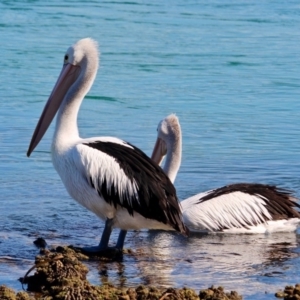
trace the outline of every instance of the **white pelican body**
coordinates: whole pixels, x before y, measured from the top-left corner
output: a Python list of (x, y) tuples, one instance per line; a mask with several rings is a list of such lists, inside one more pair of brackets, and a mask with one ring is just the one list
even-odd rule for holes
[[(110, 219), (114, 219), (113, 227), (121, 228), (125, 230), (145, 228), (158, 229), (173, 230), (171, 226), (160, 222), (154, 219), (146, 218), (137, 212), (131, 215), (126, 207), (134, 204), (129, 202), (138, 200), (138, 191), (140, 182), (135, 181), (131, 182), (131, 180), (116, 161), (116, 158), (111, 156), (103, 151), (93, 148), (92, 145), (108, 147), (115, 147), (117, 143), (122, 147), (126, 147), (133, 152), (138, 150), (124, 141), (111, 137), (100, 137), (102, 138), (82, 139), (78, 139), (71, 145), (65, 149), (56, 149), (55, 142), (52, 147), (52, 158), (53, 164), (71, 197), (77, 201), (82, 205), (94, 213), (103, 220)], [(104, 197), (99, 195), (99, 193), (104, 193), (101, 186), (106, 180), (108, 188), (117, 185), (119, 190), (117, 192), (120, 196), (119, 203), (115, 202), (111, 203), (107, 202)], [(109, 191), (113, 193), (114, 188)]]
[[(148, 182), (143, 182), (136, 177), (130, 178), (124, 171), (116, 161), (117, 156), (111, 156), (103, 150), (101, 151), (94, 147), (105, 148), (108, 153), (111, 146), (113, 152), (118, 145), (127, 155), (136, 155), (137, 157), (143, 153), (140, 150), (133, 146), (119, 139), (111, 137), (100, 137), (98, 138), (81, 139), (79, 138), (65, 149), (55, 149), (55, 142), (52, 146), (52, 158), (53, 164), (71, 197), (77, 201), (82, 205), (94, 213), (103, 220), (110, 219), (114, 219), (113, 226), (124, 230), (145, 228), (154, 229), (174, 230), (170, 224), (165, 224), (155, 219), (146, 218), (136, 211), (132, 214), (129, 213), (130, 209), (144, 203), (137, 203), (146, 199), (139, 199), (139, 191), (142, 190), (144, 185), (147, 186)], [(113, 194), (119, 195), (118, 199), (106, 200), (117, 196)], [(122, 162), (126, 162), (127, 157), (125, 156)], [(116, 192), (114, 186), (118, 187)], [(103, 184), (108, 186), (103, 188)], [(127, 167), (130, 167), (129, 161)]]
[(122, 249), (127, 229), (147, 228), (152, 229), (175, 230), (187, 235), (187, 230), (183, 222), (175, 189), (171, 182), (160, 167), (159, 167), (139, 149), (126, 142), (114, 137), (99, 137), (84, 139), (79, 137), (77, 125), (77, 116), (81, 102), (91, 86), (95, 78), (98, 66), (98, 55), (97, 44), (91, 39), (82, 39), (69, 48), (65, 56), (63, 69), (46, 105), (33, 135), (27, 154), (29, 156), (40, 141), (58, 110), (56, 126), (51, 149), (53, 164), (71, 197), (105, 221), (105, 228), (99, 246), (84, 249), (93, 252), (98, 252), (107, 248), (112, 228), (116, 227), (122, 229), (116, 247)]
[[(182, 211), (184, 221), (191, 231), (200, 232), (252, 233), (283, 232), (295, 231), (300, 222), (300, 213), (295, 209), (300, 207), (296, 202), (298, 200), (287, 191), (270, 185), (246, 183), (239, 183), (233, 184), (198, 194), (181, 201)], [(181, 144), (182, 142), (180, 125), (177, 117), (173, 113), (160, 122), (157, 129), (158, 133), (157, 141), (151, 158), (159, 164), (166, 155), (166, 160), (163, 168), (173, 183), (174, 182), (181, 163)]]

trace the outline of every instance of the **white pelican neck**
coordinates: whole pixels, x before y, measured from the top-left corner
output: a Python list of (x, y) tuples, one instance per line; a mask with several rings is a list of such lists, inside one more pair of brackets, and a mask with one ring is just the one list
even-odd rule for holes
[(86, 53), (83, 57), (78, 66), (78, 72), (80, 72), (75, 82), (71, 86), (67, 92), (61, 105), (58, 112), (55, 131), (53, 141), (54, 146), (58, 146), (59, 144), (68, 143), (79, 138), (79, 133), (77, 123), (78, 114), (80, 106), (85, 96), (90, 89), (95, 79), (98, 67), (98, 53), (92, 53), (92, 55), (87, 55), (90, 53)]
[(171, 182), (174, 183), (181, 164), (182, 143), (182, 140), (181, 135), (177, 136), (173, 135), (175, 136), (172, 136), (172, 141), (169, 142), (170, 145), (167, 145), (167, 150), (166, 159), (163, 168), (164, 171), (168, 176)]
[(161, 146), (161, 154), (166, 153), (165, 162), (163, 168), (164, 171), (168, 176), (172, 183), (174, 183), (181, 164), (182, 148), (182, 137), (180, 124), (178, 119), (175, 114), (171, 114), (160, 122), (157, 129), (158, 133), (158, 138), (163, 141), (164, 145)]

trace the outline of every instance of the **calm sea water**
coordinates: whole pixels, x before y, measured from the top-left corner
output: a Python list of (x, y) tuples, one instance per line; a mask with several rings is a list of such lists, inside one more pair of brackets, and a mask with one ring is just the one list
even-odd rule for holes
[[(81, 135), (85, 137), (101, 135), (117, 136), (135, 144), (150, 155), (155, 141), (157, 122), (170, 113), (176, 113), (180, 120), (183, 132), (183, 162), (175, 184), (180, 199), (208, 189), (235, 182), (256, 182), (276, 184), (293, 190), (300, 197), (300, 131), (300, 77), (299, 73), (300, 7), (299, 1), (200, 1), (177, 0), (170, 3), (159, 1), (104, 1), (100, 3), (83, 1), (0, 1), (0, 31), (1, 41), (0, 80), (1, 84), (0, 137), (0, 284), (6, 284), (20, 291), (22, 285), (16, 280), (27, 272), (38, 252), (32, 243), (36, 237), (43, 236), (50, 246), (71, 244), (89, 245), (98, 243), (103, 227), (103, 223), (69, 197), (51, 163), (49, 151), (53, 130), (52, 126), (32, 156), (27, 158), (26, 153), (35, 125), (60, 71), (65, 50), (78, 39), (90, 36), (99, 42), (101, 53), (101, 66), (96, 80), (80, 111), (79, 124)], [(266, 235), (221, 235), (193, 236), (188, 240), (169, 233), (150, 233), (144, 231), (129, 233), (126, 246), (146, 254), (141, 257), (125, 256), (123, 263), (89, 263), (89, 278), (94, 284), (107, 281), (120, 285), (147, 283), (180, 287), (187, 285), (198, 290), (214, 284), (224, 286), (226, 290), (235, 289), (247, 299), (272, 299), (275, 292), (286, 285), (300, 282), (299, 233)], [(117, 237), (114, 232), (112, 242)]]

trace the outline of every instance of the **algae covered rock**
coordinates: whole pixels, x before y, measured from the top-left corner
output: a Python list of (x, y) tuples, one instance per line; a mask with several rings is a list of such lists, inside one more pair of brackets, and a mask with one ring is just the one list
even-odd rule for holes
[(0, 299), (5, 300), (16, 300), (16, 296), (15, 292), (11, 289), (3, 285), (1, 285), (0, 288)]
[(22, 291), (22, 292), (15, 293), (15, 291), (3, 285), (1, 285), (0, 288), (0, 299), (3, 300), (31, 300), (35, 298), (30, 297), (28, 293)]
[(200, 300), (241, 300), (242, 298), (241, 294), (240, 296), (236, 291), (226, 292), (228, 293), (225, 292), (223, 287), (220, 287), (222, 286), (216, 288), (213, 286), (210, 287), (210, 288), (202, 290), (200, 290), (199, 296)]
[[(59, 247), (52, 251), (43, 249), (35, 260), (35, 264), (20, 281), (27, 286), (28, 291), (37, 292), (35, 299), (52, 300), (71, 300), (75, 299), (104, 300), (201, 300), (240, 300), (243, 298), (236, 292), (225, 293), (222, 287), (215, 288), (213, 286), (208, 289), (202, 290), (198, 294), (195, 290), (185, 287), (180, 289), (176, 288), (160, 288), (144, 285), (140, 285), (136, 287), (116, 287), (111, 284), (107, 284), (100, 286), (91, 285), (87, 280), (86, 276), (88, 272), (88, 268), (80, 261), (89, 259), (88, 257), (79, 253), (68, 247)], [(11, 290), (6, 292), (10, 296), (0, 297), (1, 300), (26, 300), (31, 298), (18, 298)], [(35, 269), (34, 275), (28, 275)]]
[[(51, 300), (58, 299), (56, 300), (81, 299), (99, 299), (99, 293), (100, 287), (93, 286), (87, 281), (86, 276), (88, 272), (88, 268), (78, 260), (78, 253), (68, 247), (64, 248), (60, 247), (57, 251), (53, 252), (46, 250), (42, 251), (42, 255), (36, 256), (34, 269), (36, 270), (34, 275), (30, 276), (26, 276), (20, 280), (23, 284), (27, 284), (27, 290), (42, 293), (44, 298), (43, 299)], [(80, 255), (81, 259), (86, 258), (80, 254)]]
[(285, 300), (300, 300), (300, 284), (296, 284), (295, 286), (286, 286), (283, 291), (281, 290), (275, 293), (275, 297), (279, 298), (283, 298)]

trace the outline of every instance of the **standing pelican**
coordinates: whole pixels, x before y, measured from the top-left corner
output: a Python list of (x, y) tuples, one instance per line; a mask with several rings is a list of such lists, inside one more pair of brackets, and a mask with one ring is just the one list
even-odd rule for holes
[[(237, 184), (232, 184), (219, 188), (195, 195), (182, 201), (182, 212), (184, 221), (191, 231), (208, 232), (254, 233), (295, 231), (300, 221), (300, 212), (294, 209), (300, 207), (296, 202), (297, 200), (289, 191), (270, 185), (246, 183), (239, 183)], [(178, 119), (173, 113), (160, 122), (157, 129), (157, 140), (152, 154), (152, 158), (156, 163), (160, 164), (166, 155), (164, 170), (173, 183), (174, 182), (181, 163), (182, 142), (181, 129)]]
[(70, 196), (105, 221), (105, 226), (100, 242), (98, 246), (82, 248), (87, 252), (97, 252), (107, 249), (111, 232), (114, 227), (122, 229), (115, 247), (122, 250), (127, 230), (146, 228), (152, 229), (175, 230), (186, 235), (188, 231), (182, 221), (182, 217), (174, 186), (160, 167), (159, 167), (138, 148), (122, 140), (112, 137), (96, 137), (85, 139), (80, 138), (77, 125), (77, 117), (81, 102), (92, 86), (98, 69), (99, 56), (97, 44), (94, 40), (87, 38), (79, 41), (69, 48), (64, 56), (64, 63), (61, 73), (47, 102), (34, 132), (27, 154), (28, 157), (38, 144), (47, 130), (57, 111), (58, 112), (51, 150), (53, 165), (60, 176)]

